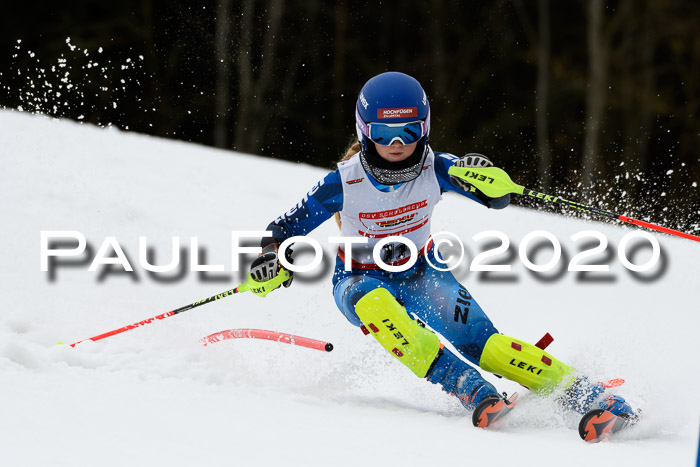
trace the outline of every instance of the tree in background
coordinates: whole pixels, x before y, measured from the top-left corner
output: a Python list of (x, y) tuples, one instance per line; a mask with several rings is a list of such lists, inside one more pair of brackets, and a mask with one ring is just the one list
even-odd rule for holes
[(178, 0), (130, 0), (105, 5), (76, 0), (67, 7), (41, 1), (23, 14), (15, 15), (0, 28), (0, 105), (206, 144), (329, 167), (335, 161), (354, 133), (353, 105), (358, 91), (367, 78), (386, 70), (399, 70), (417, 76), (430, 95), (434, 119), (433, 146), (458, 153), (472, 150), (489, 154), (521, 184), (560, 193), (641, 217), (652, 217), (683, 230), (698, 231), (699, 189), (700, 37), (696, 33), (700, 10), (681, 0), (595, 0), (585, 1), (513, 0), (462, 2), (405, 0), (399, 10), (387, 3), (323, 2), (319, 0), (220, 0), (195, 4)]

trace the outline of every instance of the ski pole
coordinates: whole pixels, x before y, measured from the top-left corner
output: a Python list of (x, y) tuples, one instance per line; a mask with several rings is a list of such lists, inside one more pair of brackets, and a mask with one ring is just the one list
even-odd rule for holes
[(457, 167), (453, 166), (449, 169), (448, 173), (468, 182), (487, 196), (495, 198), (511, 193), (528, 196), (583, 211), (601, 215), (610, 218), (688, 239), (700, 242), (700, 237), (641, 220), (636, 219), (580, 203), (567, 200), (563, 198), (542, 193), (526, 188), (513, 182), (505, 171), (497, 167), (471, 168)]
[(144, 320), (115, 329), (96, 336), (81, 340), (69, 345), (73, 347), (85, 341), (96, 341), (134, 329), (151, 323), (157, 320), (161, 320), (206, 304), (210, 303), (237, 293), (248, 291), (253, 291), (260, 296), (263, 297), (276, 288), (289, 278), (289, 272), (283, 269), (281, 269), (279, 274), (274, 278), (266, 282), (256, 282), (249, 273), (247, 279), (237, 287), (213, 296)]
[(204, 346), (224, 340), (245, 338), (254, 339), (261, 339), (279, 342), (329, 352), (333, 351), (333, 345), (329, 342), (283, 333), (273, 331), (256, 329), (230, 329), (209, 335), (201, 339)]

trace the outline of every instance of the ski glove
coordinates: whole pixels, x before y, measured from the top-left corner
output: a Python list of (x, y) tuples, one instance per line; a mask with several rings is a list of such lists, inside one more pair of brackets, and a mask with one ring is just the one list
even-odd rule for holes
[[(498, 198), (491, 198), (485, 195), (464, 179), (451, 176), (450, 179), (454, 186), (469, 193), (474, 197), (481, 201), (487, 208), (501, 209), (505, 208), (510, 202), (510, 193)], [(458, 167), (467, 167), (480, 168), (493, 166), (492, 162), (484, 155), (476, 153), (470, 153), (455, 161), (454, 165)]]
[[(486, 156), (476, 153), (469, 153), (459, 159), (454, 164), (455, 167), (472, 167), (476, 168), (483, 167), (490, 167), (494, 165)], [(451, 176), (450, 179), (455, 186), (466, 192), (472, 192), (476, 189), (472, 185), (465, 180), (457, 177)]]
[[(280, 265), (277, 251), (279, 246), (276, 244), (268, 244), (263, 250), (260, 256), (253, 261), (250, 268), (250, 274), (255, 281), (260, 282), (266, 282), (276, 277), (279, 273), (282, 266)], [(291, 285), (293, 278), (293, 271), (289, 271), (289, 279), (282, 283), (286, 289)], [(288, 248), (285, 255), (286, 259), (289, 263), (293, 263), (292, 254), (291, 250)]]

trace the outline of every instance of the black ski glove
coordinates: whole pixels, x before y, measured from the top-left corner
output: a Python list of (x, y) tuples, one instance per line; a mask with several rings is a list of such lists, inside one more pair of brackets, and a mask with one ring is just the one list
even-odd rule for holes
[[(261, 255), (252, 262), (250, 269), (250, 273), (253, 279), (258, 282), (265, 282), (271, 280), (279, 274), (281, 267), (278, 256), (278, 246), (275, 242), (263, 248)], [(289, 271), (289, 279), (282, 283), (286, 289), (291, 285), (293, 278), (293, 271)], [(291, 249), (287, 248), (285, 256), (288, 263), (293, 264), (292, 254)]]

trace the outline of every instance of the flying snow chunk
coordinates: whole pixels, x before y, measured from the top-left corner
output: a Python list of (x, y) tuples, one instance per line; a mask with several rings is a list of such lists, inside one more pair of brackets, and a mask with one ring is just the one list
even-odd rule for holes
[(671, 175), (674, 171), (675, 170), (671, 169), (667, 171), (666, 174), (667, 175)]

